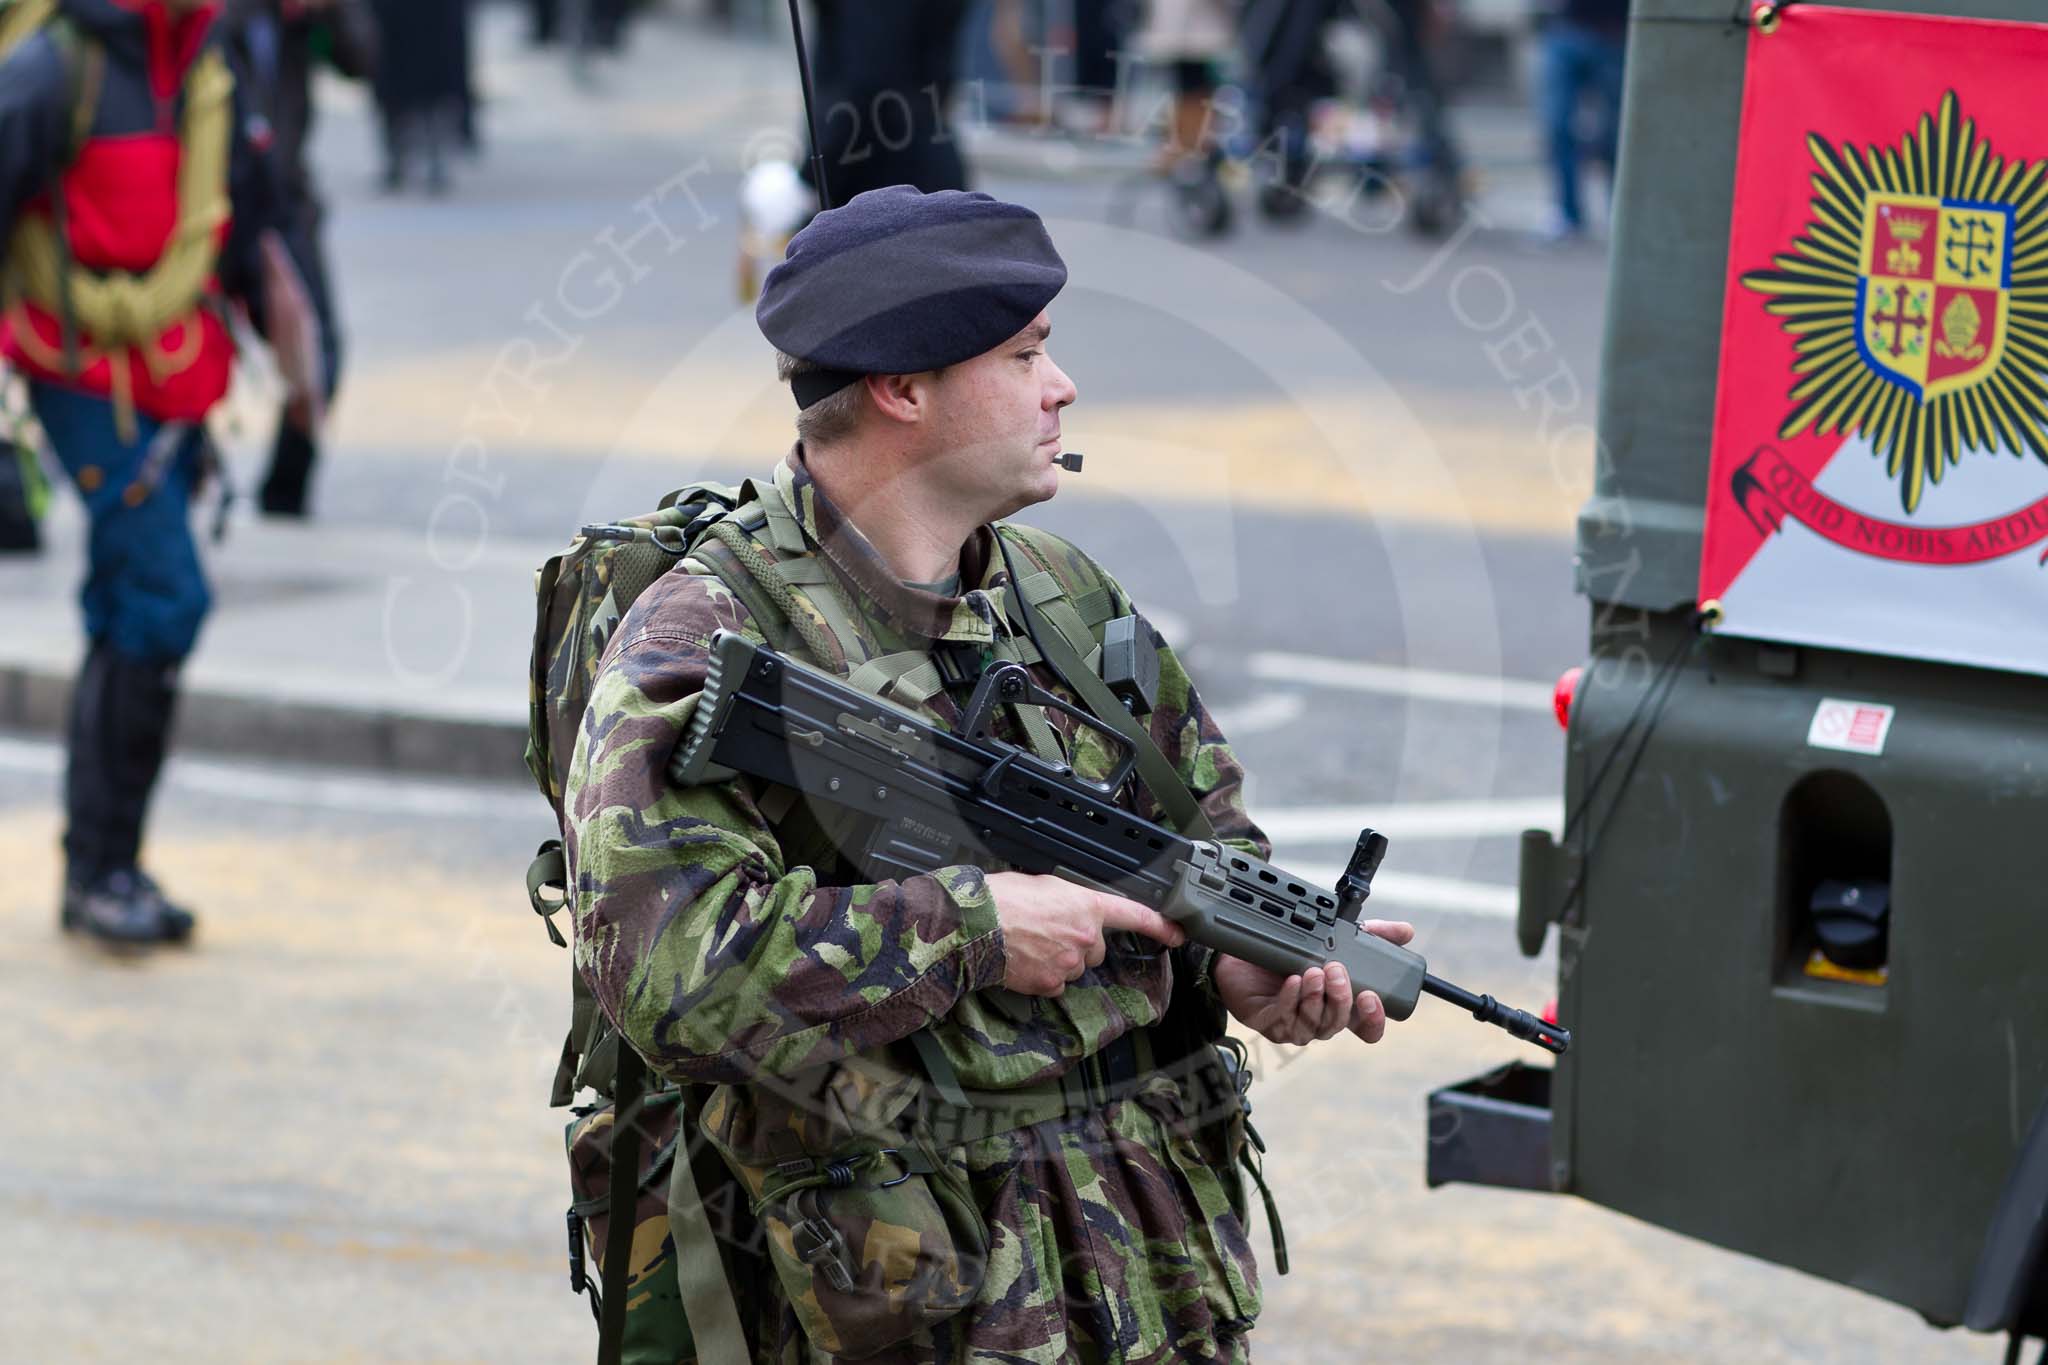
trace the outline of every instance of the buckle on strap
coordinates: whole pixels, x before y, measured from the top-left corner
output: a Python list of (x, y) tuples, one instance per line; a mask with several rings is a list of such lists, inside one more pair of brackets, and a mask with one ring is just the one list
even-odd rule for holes
[(567, 906), (568, 896), (566, 859), (562, 842), (556, 838), (541, 844), (527, 871), (527, 887), (530, 905), (544, 923), (551, 941), (559, 948), (569, 946), (551, 917)]

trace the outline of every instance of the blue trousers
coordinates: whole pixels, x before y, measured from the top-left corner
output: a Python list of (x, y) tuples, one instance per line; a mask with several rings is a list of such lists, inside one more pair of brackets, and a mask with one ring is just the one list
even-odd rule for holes
[(1579, 187), (1580, 149), (1575, 117), (1582, 95), (1591, 90), (1599, 105), (1600, 131), (1594, 152), (1611, 170), (1616, 164), (1623, 86), (1625, 39), (1620, 33), (1609, 33), (1559, 17), (1546, 23), (1542, 47), (1542, 110), (1559, 211), (1564, 222), (1575, 229), (1584, 225)]
[(49, 384), (32, 384), (31, 403), (57, 457), (76, 486), (90, 516), (89, 564), (81, 599), (88, 638), (135, 662), (174, 664), (189, 655), (211, 600), (191, 527), (191, 502), (201, 470), (202, 435), (197, 427), (166, 433), (162, 424), (137, 414), (135, 442), (122, 441), (109, 401)]

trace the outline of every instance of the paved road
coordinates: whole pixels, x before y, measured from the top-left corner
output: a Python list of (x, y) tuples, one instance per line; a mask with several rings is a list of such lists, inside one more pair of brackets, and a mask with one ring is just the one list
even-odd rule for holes
[[(11, 871), (0, 905), (0, 978), (16, 1039), (0, 1136), (0, 1279), (7, 1287), (0, 1356), (19, 1361), (450, 1362), (551, 1365), (588, 1358), (591, 1322), (565, 1288), (560, 1211), (567, 1203), (558, 1118), (543, 1102), (566, 1013), (566, 962), (526, 909), (517, 871), (547, 823), (530, 792), (188, 761), (173, 763), (153, 855), (169, 885), (206, 897), (201, 946), (144, 962), (115, 961), (55, 934), (45, 897), (56, 881), (53, 747), (0, 740), (0, 858)], [(1259, 1358), (1294, 1365), (1423, 1362), (1744, 1365), (1946, 1365), (1997, 1358), (1987, 1342), (1929, 1332), (1904, 1310), (1655, 1231), (1565, 1198), (1422, 1187), (1425, 1091), (1518, 1056), (1515, 1044), (1428, 1005), (1376, 1050), (1344, 1038), (1318, 1051), (1263, 1049), (1254, 1097), (1296, 1270), (1269, 1281)], [(1510, 998), (1541, 1002), (1549, 969), (1516, 957), (1500, 924), (1480, 916), (1416, 914), (1437, 963)]]

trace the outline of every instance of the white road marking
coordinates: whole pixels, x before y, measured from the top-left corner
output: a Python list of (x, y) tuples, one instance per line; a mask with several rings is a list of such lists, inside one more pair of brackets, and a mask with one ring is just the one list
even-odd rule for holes
[[(271, 769), (258, 764), (178, 756), (168, 762), (164, 780), (174, 789), (193, 794), (263, 804), (431, 818), (524, 819), (544, 827), (549, 821), (547, 806), (538, 793), (499, 783), (463, 783), (400, 775)], [(0, 770), (56, 775), (63, 770), (63, 748), (53, 743), (0, 737)]]
[(1546, 713), (1552, 712), (1553, 683), (1444, 672), (1276, 651), (1260, 651), (1249, 656), (1249, 667), (1254, 678), (1442, 702), (1476, 705), (1499, 709)]
[(1172, 611), (1136, 603), (1137, 609), (1177, 653), (1186, 654), (1196, 642), (1191, 635), (1191, 628), (1185, 618)]
[[(503, 783), (459, 783), (410, 776), (271, 769), (258, 764), (179, 756), (168, 762), (165, 781), (176, 790), (230, 801), (436, 819), (519, 820), (544, 830), (549, 817), (538, 794)], [(1555, 828), (1561, 812), (1557, 801), (1508, 799), (1495, 801), (1441, 802), (1383, 806), (1282, 808), (1265, 811), (1260, 822), (1282, 845), (1346, 843), (1366, 824), (1403, 839), (1504, 835), (1540, 825)], [(1385, 870), (1375, 878), (1372, 906), (1377, 910), (1418, 910), (1513, 918), (1518, 894), (1512, 886)], [(0, 737), (0, 771), (57, 776), (65, 765), (62, 747), (52, 742)], [(1343, 864), (1303, 862), (1282, 856), (1280, 864), (1322, 887), (1334, 887)]]
[(1235, 705), (1209, 706), (1210, 713), (1225, 735), (1234, 739), (1241, 736), (1268, 732), (1289, 726), (1307, 713), (1309, 698), (1302, 692), (1273, 691)]
[(1372, 827), (1395, 841), (1519, 835), (1526, 829), (1541, 828), (1559, 833), (1563, 819), (1563, 801), (1556, 797), (1445, 801), (1379, 805), (1281, 808), (1258, 807), (1251, 812), (1257, 825), (1278, 844), (1352, 843), (1362, 828)]
[[(1366, 918), (1387, 918), (1389, 911), (1420, 910), (1477, 915), (1490, 918), (1511, 919), (1517, 914), (1518, 890), (1511, 886), (1387, 870), (1375, 876)], [(1342, 864), (1325, 864), (1281, 863), (1317, 886), (1333, 887), (1343, 872)]]

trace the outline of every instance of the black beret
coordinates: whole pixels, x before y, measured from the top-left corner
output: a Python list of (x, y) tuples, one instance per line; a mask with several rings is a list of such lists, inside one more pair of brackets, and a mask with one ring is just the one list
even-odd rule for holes
[(1063, 288), (1068, 272), (1036, 212), (982, 193), (948, 190), (925, 194), (906, 184), (861, 193), (843, 206), (822, 212), (790, 240), (785, 259), (768, 274), (755, 313), (763, 333), (779, 351), (821, 367), (829, 373), (798, 378), (798, 406), (808, 406), (865, 374), (908, 374), (941, 368), (983, 354), (1021, 331)]

